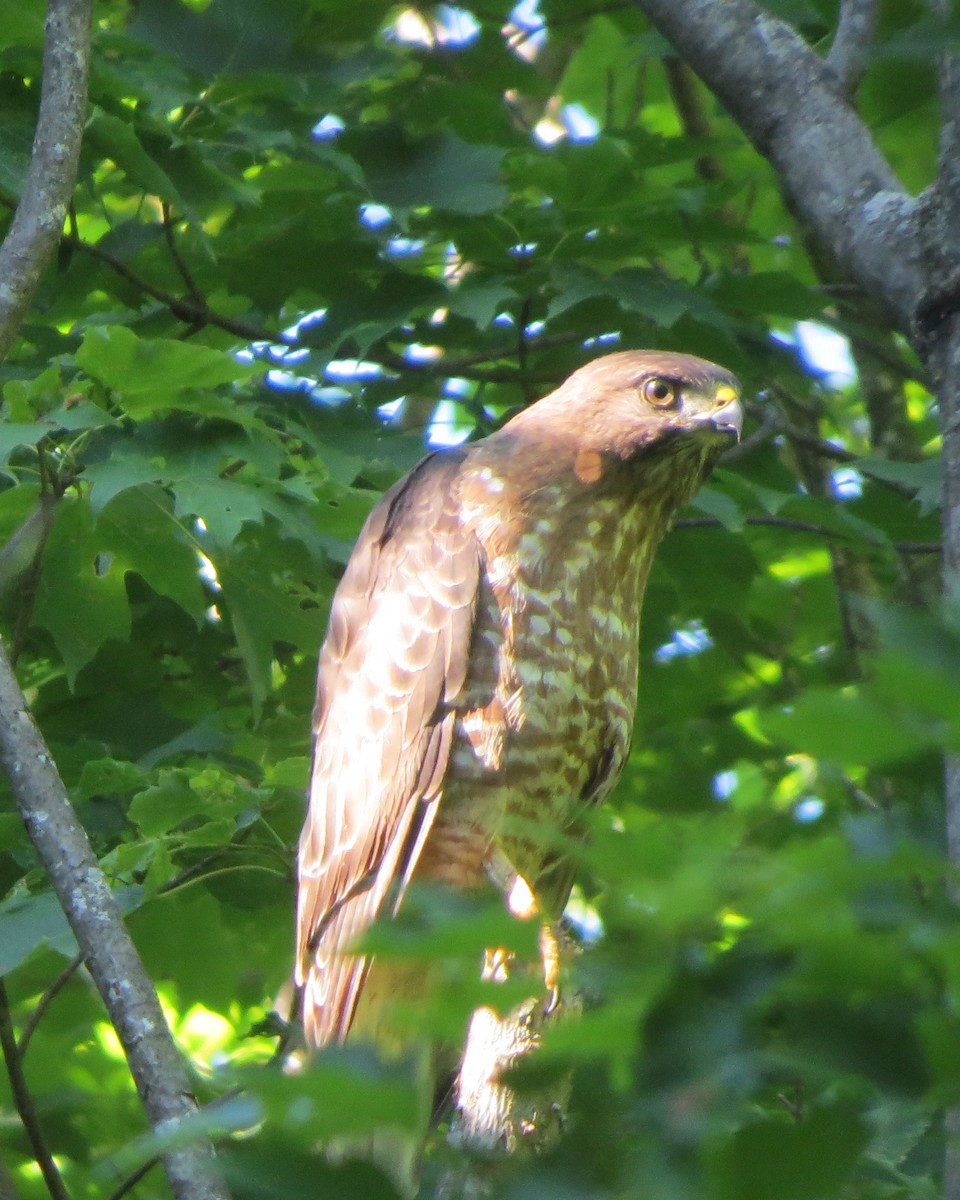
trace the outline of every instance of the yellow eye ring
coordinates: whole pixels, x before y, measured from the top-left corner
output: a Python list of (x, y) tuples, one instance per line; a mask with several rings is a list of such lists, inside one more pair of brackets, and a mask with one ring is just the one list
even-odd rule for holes
[(642, 393), (646, 401), (657, 407), (664, 408), (673, 405), (678, 397), (678, 388), (671, 380), (661, 377), (655, 377), (645, 382), (642, 389)]

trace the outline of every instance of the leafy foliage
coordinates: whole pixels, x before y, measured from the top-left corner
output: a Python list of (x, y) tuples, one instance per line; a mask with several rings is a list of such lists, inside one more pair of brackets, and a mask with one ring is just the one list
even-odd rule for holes
[[(436, 439), (480, 434), (602, 350), (647, 345), (702, 353), (737, 371), (753, 401), (747, 442), (682, 517), (661, 551), (646, 597), (640, 715), (626, 776), (582, 853), (577, 899), (602, 932), (579, 957), (583, 1020), (558, 1029), (527, 1071), (574, 1070), (570, 1132), (552, 1157), (504, 1165), (497, 1194), (887, 1200), (934, 1196), (941, 1160), (940, 1108), (959, 1100), (958, 932), (944, 888), (940, 755), (960, 749), (959, 616), (931, 606), (938, 527), (938, 435), (913, 362), (864, 306), (830, 302), (766, 168), (705, 94), (683, 89), (637, 8), (543, 3), (544, 27), (482, 1), (471, 12), (267, 0), (103, 0), (97, 11), (90, 119), (68, 232), (14, 353), (0, 370), (0, 614), (32, 705), (194, 1069), (238, 1197), (391, 1194), (374, 1169), (324, 1164), (312, 1151), (317, 1138), (412, 1123), (423, 1100), (415, 1079), (351, 1050), (322, 1056), (316, 1070), (285, 1078), (270, 1063), (277, 1042), (267, 1016), (290, 971), (293, 857), (307, 772), (314, 664), (330, 596), (363, 518), (380, 493)], [(115, 1038), (81, 969), (60, 975), (75, 948), (11, 808), (0, 811), (0, 960), (43, 1133), (75, 1199), (105, 1195), (154, 1152)], [(913, 185), (929, 182), (934, 144), (930, 31), (920, 5), (888, 1), (860, 108)], [(437, 976), (441, 1006), (403, 1019), (456, 1029), (474, 1004), (498, 999), (475, 980), (478, 948), (505, 931), (497, 912), (435, 899), (375, 934), (379, 952), (407, 954)], [(28, 159), (38, 92), (43, 5), (22, 0), (0, 29), (0, 199), (14, 205)], [(792, 336), (798, 320), (824, 321), (853, 337), (856, 378), (836, 380), (811, 366)], [(46, 1192), (6, 1082), (0, 1084), (0, 1160), (24, 1200)], [(819, 45), (835, 5), (770, 4)], [(456, 1158), (439, 1136), (426, 1155), (425, 1194)], [(165, 1194), (157, 1169), (136, 1186), (142, 1198)]]

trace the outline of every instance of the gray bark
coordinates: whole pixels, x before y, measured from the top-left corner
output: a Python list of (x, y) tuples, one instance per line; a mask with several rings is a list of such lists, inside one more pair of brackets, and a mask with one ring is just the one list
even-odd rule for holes
[[(0, 641), (0, 762), (7, 776), (24, 823), (50, 878), (124, 1049), (145, 1110), (155, 1132), (167, 1132), (197, 1111), (185, 1065), (166, 1026), (157, 995), (129, 936), (108, 883), (95, 858), (86, 835), (71, 806), (57, 769), (30, 713), (3, 646)], [(197, 1143), (167, 1154), (163, 1162), (176, 1200), (227, 1200), (229, 1195), (216, 1170), (210, 1144)]]
[(9, 230), (0, 249), (0, 361), (13, 343), (44, 269), (54, 252), (63, 227), (76, 174), (86, 110), (92, 0), (49, 0), (46, 21), (41, 99), (31, 158), (22, 195)]

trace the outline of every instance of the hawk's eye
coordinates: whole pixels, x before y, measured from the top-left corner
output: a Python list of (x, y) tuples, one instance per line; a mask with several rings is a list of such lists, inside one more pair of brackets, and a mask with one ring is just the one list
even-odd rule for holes
[(670, 380), (659, 377), (647, 381), (643, 387), (643, 396), (650, 403), (658, 407), (667, 407), (675, 403), (678, 397), (678, 386)]

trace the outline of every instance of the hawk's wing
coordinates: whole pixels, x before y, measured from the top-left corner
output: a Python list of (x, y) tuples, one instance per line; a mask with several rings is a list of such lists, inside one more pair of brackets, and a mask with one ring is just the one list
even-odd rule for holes
[(476, 606), (481, 548), (472, 532), (462, 526), (456, 483), (466, 451), (430, 456), (389, 491), (369, 516), (334, 597), (327, 637), (320, 658), (309, 810), (300, 841), (299, 865), (297, 982), (303, 985), (303, 1018), (308, 1041), (316, 1046), (347, 1034), (364, 980), (363, 957), (343, 953), (374, 920), (395, 883), (394, 905), (410, 877), (439, 804), (452, 739), (455, 701), (465, 682)]

